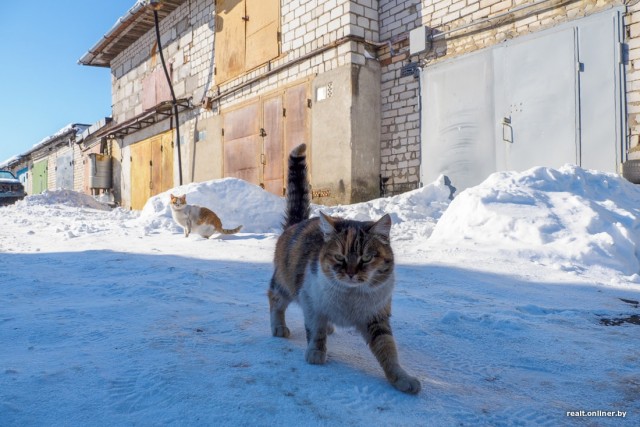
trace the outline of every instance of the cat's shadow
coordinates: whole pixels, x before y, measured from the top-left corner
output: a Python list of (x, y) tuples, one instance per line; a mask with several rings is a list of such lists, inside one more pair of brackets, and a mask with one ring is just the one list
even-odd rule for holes
[(260, 233), (261, 234), (245, 233), (240, 234), (235, 234), (231, 235), (221, 234), (214, 235), (207, 239), (203, 238), (203, 240), (226, 241), (246, 240), (250, 239), (255, 240), (263, 240), (271, 238), (275, 238), (275, 236), (270, 234), (266, 234)]

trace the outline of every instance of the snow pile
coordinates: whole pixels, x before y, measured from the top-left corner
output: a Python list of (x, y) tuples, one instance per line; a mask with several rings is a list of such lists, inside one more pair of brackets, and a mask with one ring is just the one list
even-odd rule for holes
[(312, 216), (317, 216), (319, 211), (332, 216), (362, 221), (376, 220), (385, 214), (390, 214), (393, 223), (392, 234), (394, 240), (403, 240), (429, 237), (442, 214), (447, 208), (450, 202), (451, 188), (445, 184), (444, 176), (440, 176), (436, 181), (421, 188), (397, 196), (377, 199), (367, 202), (350, 205), (329, 207), (314, 205), (312, 211)]
[(276, 233), (280, 232), (284, 209), (284, 200), (280, 197), (274, 195), (257, 186), (236, 178), (227, 178), (199, 183), (192, 183), (177, 187), (148, 199), (141, 213), (140, 219), (143, 223), (147, 233), (160, 229), (166, 229), (174, 231), (183, 230), (173, 221), (170, 205), (170, 193), (177, 196), (186, 195), (188, 204), (206, 207), (213, 211), (221, 219), (223, 227), (229, 229), (242, 225), (242, 232), (249, 233)]
[(640, 188), (630, 183), (620, 176), (581, 169), (576, 166), (566, 165), (558, 170), (544, 167), (534, 168), (524, 172), (502, 172), (493, 174), (482, 183), (461, 193), (451, 204), (438, 223), (430, 239), (430, 243), (446, 243), (453, 246), (469, 245), (483, 246), (492, 251), (496, 248), (517, 253), (533, 261), (572, 271), (578, 268), (597, 265), (614, 269), (628, 275), (638, 273), (640, 269), (637, 253), (640, 242)]
[(98, 201), (89, 195), (70, 190), (62, 189), (63, 190), (46, 191), (42, 194), (32, 195), (27, 197), (21, 201), (17, 202), (17, 205), (22, 206), (37, 206), (60, 205), (76, 208), (88, 208), (107, 211), (112, 210), (109, 206)]
[[(160, 229), (175, 231), (181, 230), (173, 220), (169, 203), (169, 195), (187, 195), (187, 203), (207, 207), (213, 211), (220, 217), (225, 228), (233, 228), (238, 225), (243, 225), (242, 232), (253, 233), (280, 233), (285, 209), (284, 198), (269, 193), (259, 187), (236, 178), (223, 179), (189, 184), (172, 189), (149, 199), (144, 207), (140, 217), (147, 233)], [(393, 197), (383, 198), (357, 204), (331, 207), (313, 204), (311, 216), (318, 216), (320, 211), (332, 216), (363, 221), (376, 220), (388, 212), (391, 216), (394, 226), (394, 239), (412, 239), (417, 236), (429, 237), (437, 221), (449, 204), (450, 189), (442, 178), (422, 188)]]
[[(618, 177), (567, 167), (557, 170), (541, 168), (522, 173), (497, 174), (448, 203), (448, 189), (439, 181), (414, 192), (361, 204), (322, 209), (332, 214), (368, 221), (390, 212), (395, 222), (392, 238), (396, 259), (392, 325), (402, 366), (422, 381), (423, 392), (409, 397), (392, 388), (358, 331), (339, 327), (327, 340), (328, 358), (324, 367), (305, 362), (306, 337), (302, 311), (295, 304), (286, 312), (291, 335), (288, 339), (271, 337), (267, 296), (276, 235), (245, 232), (231, 239), (184, 238), (173, 223), (168, 205), (169, 191), (151, 199), (142, 213), (118, 208), (108, 211), (73, 206), (84, 205), (83, 196), (70, 192), (52, 192), (0, 209), (0, 344), (0, 425), (115, 425), (373, 425), (396, 426), (425, 425), (518, 426), (541, 425), (640, 425), (637, 317), (640, 313), (640, 275), (625, 275), (606, 266), (629, 269), (634, 266), (640, 190)], [(228, 179), (182, 186), (171, 191), (216, 211), (229, 228), (241, 222), (250, 230), (280, 231), (284, 200), (241, 180)], [(602, 270), (575, 267), (570, 273), (552, 267), (577, 260), (603, 264)], [(567, 417), (567, 411), (613, 411), (615, 417)], [(431, 239), (422, 236), (437, 222)], [(534, 258), (548, 260), (548, 266), (530, 261)]]

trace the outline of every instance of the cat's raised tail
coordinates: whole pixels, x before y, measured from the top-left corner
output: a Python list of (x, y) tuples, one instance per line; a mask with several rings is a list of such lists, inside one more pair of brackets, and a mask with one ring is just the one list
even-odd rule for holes
[(283, 230), (291, 226), (309, 218), (310, 212), (310, 192), (307, 169), (306, 156), (306, 144), (303, 143), (294, 148), (290, 153), (288, 164), (288, 170), (285, 220), (283, 224)]

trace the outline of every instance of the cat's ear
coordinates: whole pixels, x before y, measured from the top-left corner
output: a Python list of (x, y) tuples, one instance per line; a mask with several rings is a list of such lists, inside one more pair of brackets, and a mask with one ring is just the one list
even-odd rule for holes
[(335, 232), (335, 220), (329, 216), (325, 215), (321, 210), (319, 215), (320, 223), (320, 228), (323, 233), (325, 241), (329, 239), (327, 238)]
[(390, 234), (392, 222), (389, 214), (385, 214), (385, 215), (378, 220), (378, 221), (373, 224), (369, 230), (370, 233), (376, 234), (382, 237), (387, 241), (390, 239)]

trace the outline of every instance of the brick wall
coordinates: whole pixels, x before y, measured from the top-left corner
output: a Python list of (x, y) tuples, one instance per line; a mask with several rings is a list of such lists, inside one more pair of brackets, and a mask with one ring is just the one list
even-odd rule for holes
[(628, 7), (628, 12), (625, 19), (626, 27), (628, 54), (628, 60), (626, 70), (627, 108), (629, 133), (630, 157), (638, 158), (640, 149), (640, 3), (636, 2), (632, 2)]
[[(364, 64), (369, 57), (377, 57), (381, 65), (381, 118), (380, 137), (381, 173), (386, 194), (395, 194), (419, 187), (420, 165), (420, 119), (419, 80), (411, 76), (401, 77), (401, 69), (408, 61), (408, 31), (422, 25), (431, 28), (435, 34), (458, 29), (469, 24), (481, 23), (467, 30), (454, 32), (436, 42), (430, 52), (412, 60), (418, 60), (427, 65), (500, 43), (505, 40), (541, 30), (621, 4), (621, 0), (553, 0), (530, 7), (534, 0), (296, 0), (281, 0), (281, 55), (267, 64), (218, 86), (213, 75), (215, 23), (214, 1), (208, 0), (191, 0), (177, 9), (160, 24), (166, 59), (172, 64), (175, 89), (178, 97), (194, 97), (195, 104), (204, 96), (215, 96), (219, 93), (226, 93), (214, 106), (214, 113), (305, 77), (323, 73), (347, 64)], [(141, 113), (141, 81), (153, 68), (151, 49), (155, 41), (155, 34), (151, 30), (113, 61), (113, 118), (118, 124)], [(639, 4), (630, 4), (626, 22), (629, 35), (629, 63), (627, 81), (629, 125), (632, 145), (637, 145), (640, 132), (640, 69), (640, 44), (636, 35), (640, 32)], [(351, 41), (313, 55), (316, 51), (348, 36), (366, 39), (367, 43)], [(193, 120), (213, 113), (198, 110), (182, 120)], [(254, 78), (259, 80), (237, 91), (233, 89)], [(306, 55), (310, 57), (300, 61), (295, 60)], [(279, 67), (275, 74), (268, 71)], [(521, 9), (510, 14), (504, 14), (515, 9)], [(500, 20), (491, 19), (503, 14)]]
[[(225, 96), (217, 107), (224, 108), (286, 84), (348, 64), (364, 64), (367, 56), (364, 43), (345, 43), (314, 55), (312, 53), (347, 36), (354, 36), (373, 41), (378, 40), (378, 0), (281, 0), (281, 55), (267, 64), (218, 86), (213, 71), (215, 65), (214, 56), (215, 15), (214, 2), (210, 0), (191, 0), (178, 8), (161, 22), (162, 42), (167, 63), (172, 64), (174, 89), (178, 98), (193, 96), (196, 105), (205, 95), (214, 96), (219, 92), (229, 91), (249, 80), (264, 75), (269, 69), (283, 66), (282, 70), (243, 89)], [(155, 61), (151, 56), (151, 49), (155, 42), (155, 32), (151, 30), (113, 60), (112, 68), (113, 118), (119, 124), (142, 113), (142, 79), (153, 70)], [(304, 55), (311, 55), (307, 60), (295, 62)]]

